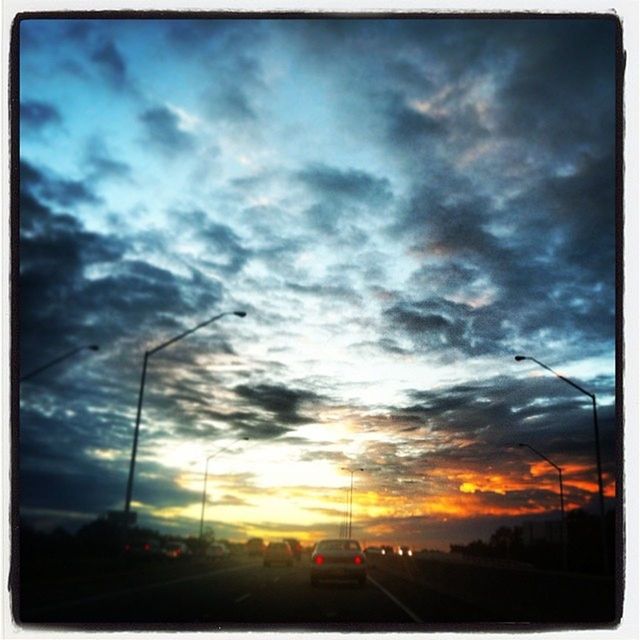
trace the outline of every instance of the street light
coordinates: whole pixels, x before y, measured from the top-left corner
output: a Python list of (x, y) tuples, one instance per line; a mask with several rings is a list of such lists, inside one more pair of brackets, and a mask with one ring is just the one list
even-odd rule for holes
[(201, 517), (199, 537), (202, 541), (203, 534), (204, 516), (205, 512), (206, 492), (208, 472), (208, 467), (209, 461), (221, 453), (225, 451), (238, 442), (242, 440), (247, 441), (249, 437), (243, 437), (234, 441), (230, 444), (221, 448), (206, 458), (202, 498)]
[(145, 351), (144, 355), (139, 394), (135, 427), (129, 473), (126, 492), (124, 512), (124, 524), (125, 532), (128, 526), (134, 474), (140, 422), (147, 365), (148, 359), (151, 355), (193, 333), (199, 329), (227, 315), (234, 315), (242, 318), (246, 316), (246, 312), (242, 311), (235, 311), (221, 313), (166, 341), (152, 349)]
[(556, 469), (559, 475), (560, 500), (561, 518), (561, 539), (563, 558), (563, 568), (567, 571), (567, 550), (565, 528), (564, 503), (562, 473), (562, 469), (546, 456), (531, 446), (525, 443), (518, 443), (518, 447), (525, 447), (529, 449)]
[(33, 377), (39, 373), (85, 349), (93, 351), (99, 351), (99, 345), (82, 345), (84, 346), (77, 347), (69, 351), (45, 364), (26, 374), (19, 379), (19, 383), (25, 381)]
[(598, 424), (596, 402), (596, 395), (586, 390), (571, 380), (561, 375), (548, 366), (533, 357), (520, 355), (516, 355), (515, 360), (519, 362), (526, 360), (530, 360), (552, 373), (557, 377), (584, 394), (590, 397), (592, 402), (594, 430), (595, 434), (596, 459), (597, 469), (600, 517), (601, 525), (601, 537), (603, 573), (608, 573), (608, 557), (606, 540), (604, 502), (602, 473)]
[(347, 533), (346, 538), (349, 539), (351, 538), (352, 528), (352, 520), (353, 488), (353, 478), (355, 471), (365, 471), (365, 468), (348, 469), (350, 468), (341, 467), (341, 470), (350, 472), (351, 476), (349, 498), (348, 508), (348, 512)]

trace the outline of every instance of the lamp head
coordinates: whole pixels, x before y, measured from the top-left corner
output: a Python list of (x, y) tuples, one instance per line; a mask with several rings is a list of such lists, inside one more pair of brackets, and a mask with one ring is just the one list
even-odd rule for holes
[(247, 315), (246, 312), (242, 311), (234, 311), (233, 314), (237, 316), (242, 318), (246, 316)]
[(97, 351), (99, 350), (99, 346), (97, 345), (89, 345), (88, 348), (93, 351)]
[(515, 360), (519, 362), (527, 359), (527, 357), (525, 356), (520, 355), (516, 355), (515, 358)]

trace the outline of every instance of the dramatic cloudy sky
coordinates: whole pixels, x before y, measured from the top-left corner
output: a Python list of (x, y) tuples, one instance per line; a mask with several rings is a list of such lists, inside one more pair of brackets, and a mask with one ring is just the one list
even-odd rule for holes
[(306, 540), (339, 533), (352, 468), (354, 472), (354, 534), (363, 540), (440, 547), (488, 536), (499, 525), (558, 516), (558, 487), (555, 469), (516, 443), (525, 442), (563, 467), (567, 508), (595, 508), (597, 494), (593, 426), (589, 399), (530, 361), (515, 363), (518, 352), (535, 357), (598, 395), (605, 494), (615, 496), (615, 22), (611, 20), (30, 20), (20, 25), (20, 243), (19, 336), (22, 374), (79, 345), (99, 344), (99, 352), (85, 350), (21, 385), (20, 497), (22, 515), (38, 526), (77, 526), (111, 509), (123, 509), (143, 352), (216, 314), (239, 309), (248, 317), (227, 316), (150, 357), (132, 499), (140, 523), (166, 531), (198, 533), (205, 458), (220, 450), (209, 466), (206, 524), (220, 537), (296, 535)]

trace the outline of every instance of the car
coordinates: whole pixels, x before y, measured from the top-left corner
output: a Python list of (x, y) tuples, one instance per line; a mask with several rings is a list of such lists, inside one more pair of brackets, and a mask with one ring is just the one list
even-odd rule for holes
[(128, 542), (124, 545), (124, 549), (125, 557), (134, 558), (156, 558), (162, 556), (162, 546), (159, 540), (151, 538), (149, 539), (139, 539)]
[(219, 559), (227, 557), (230, 553), (228, 549), (224, 544), (220, 543), (213, 543), (209, 545), (206, 551), (206, 557), (214, 559)]
[(263, 567), (269, 567), (274, 564), (284, 564), (291, 567), (293, 563), (293, 555), (290, 547), (288, 543), (283, 541), (284, 542), (273, 542), (269, 543), (265, 550), (263, 560)]
[(382, 555), (390, 556), (394, 555), (394, 551), (392, 546), (388, 545), (384, 545), (381, 547), (381, 551)]
[(364, 549), (364, 552), (367, 557), (372, 556), (377, 556), (384, 555), (384, 550), (377, 546), (369, 546)]
[(320, 580), (333, 579), (347, 579), (356, 580), (361, 587), (365, 585), (367, 574), (367, 561), (358, 541), (351, 539), (323, 539), (316, 544), (311, 557), (310, 582), (312, 586), (318, 586)]
[(398, 555), (408, 557), (412, 557), (413, 553), (410, 547), (406, 546), (401, 546), (398, 550)]
[(163, 546), (162, 550), (162, 554), (167, 558), (176, 559), (183, 558), (189, 554), (189, 550), (187, 546), (184, 542), (168, 542)]
[(252, 556), (259, 555), (259, 556), (263, 555), (265, 547), (263, 539), (257, 537), (249, 539), (246, 545), (248, 555)]
[(295, 560), (300, 561), (301, 559), (302, 546), (299, 540), (294, 538), (285, 538), (284, 541), (288, 543), (291, 549), (293, 556)]

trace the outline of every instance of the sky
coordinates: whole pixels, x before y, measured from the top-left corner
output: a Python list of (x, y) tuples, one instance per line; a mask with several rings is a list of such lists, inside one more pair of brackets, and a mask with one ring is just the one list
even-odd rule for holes
[(616, 493), (615, 345), (616, 175), (615, 21), (611, 19), (425, 19), (180, 19), (24, 19), (19, 32), (20, 166), (18, 332), (21, 375), (77, 347), (95, 344), (21, 384), (18, 452), (21, 517), (35, 526), (76, 528), (124, 505), (144, 352), (222, 312), (246, 311), (245, 319), (228, 314), (149, 357), (131, 504), (140, 525), (182, 535), (198, 534), (205, 474), (208, 470), (205, 529), (227, 539), (298, 537), (306, 542), (340, 533), (353, 470), (353, 535), (363, 541), (442, 549), (488, 536), (499, 526), (559, 517), (559, 487), (557, 471), (522, 442), (563, 468), (565, 508), (598, 511), (594, 433), (590, 399), (530, 360), (515, 362), (516, 353), (533, 357), (597, 395), (605, 497), (610, 508)]

